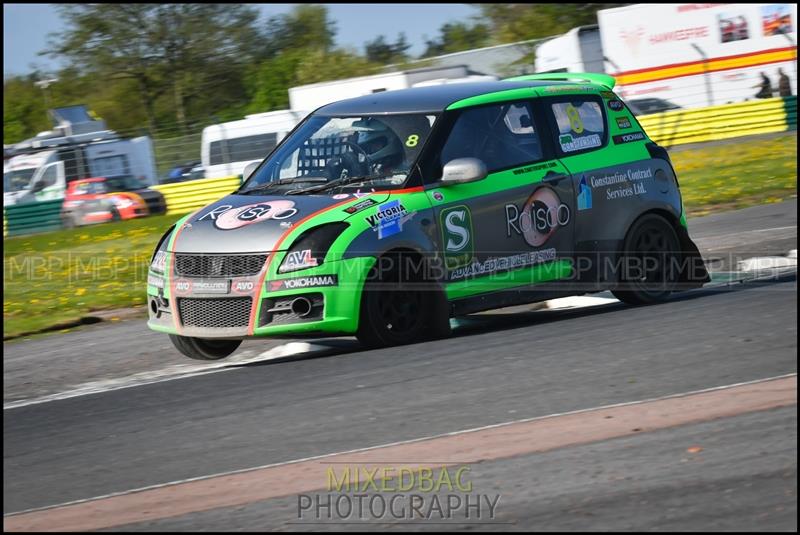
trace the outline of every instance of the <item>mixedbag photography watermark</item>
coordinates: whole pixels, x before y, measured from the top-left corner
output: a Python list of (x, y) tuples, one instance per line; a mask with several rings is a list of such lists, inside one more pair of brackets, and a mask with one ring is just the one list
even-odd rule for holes
[(324, 492), (297, 495), (297, 519), (304, 522), (374, 522), (379, 523), (421, 521), (426, 522), (454, 521), (461, 523), (492, 521), (496, 519), (501, 495), (496, 493), (483, 493), (474, 488), (469, 466), (428, 468), (430, 467), (339, 465), (326, 468), (325, 476), (326, 483)]

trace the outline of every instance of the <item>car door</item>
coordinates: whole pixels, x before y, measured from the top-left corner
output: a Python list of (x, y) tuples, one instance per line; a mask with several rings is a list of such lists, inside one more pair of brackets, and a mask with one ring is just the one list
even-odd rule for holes
[[(444, 262), (446, 282), (451, 285), (448, 295), (452, 298), (528, 285), (569, 276), (572, 258), (574, 195), (570, 178), (563, 164), (556, 158), (546, 133), (546, 121), (531, 100), (492, 104), (460, 110), (437, 156), (440, 167), (457, 158), (478, 158), (486, 167), (488, 175), (480, 181), (443, 186), (441, 182), (432, 184), (427, 193), (433, 206), (440, 237), (440, 249)], [(541, 267), (551, 265), (550, 271)]]
[[(637, 203), (644, 185), (641, 176), (649, 176), (648, 152), (632, 150), (623, 154), (616, 148), (619, 136), (611, 136), (610, 120), (618, 127), (615, 131), (631, 128), (633, 119), (626, 111), (611, 112), (617, 108), (612, 99), (606, 106), (600, 95), (581, 94), (576, 95), (542, 98), (542, 104), (550, 125), (556, 152), (564, 166), (569, 170), (576, 195), (576, 205), (573, 215), (576, 258), (580, 268), (577, 278), (588, 284), (584, 289), (591, 290), (592, 281), (614, 280), (613, 270), (607, 271), (612, 266), (620, 237), (624, 236), (626, 225), (629, 220), (631, 203)], [(636, 141), (644, 136), (641, 132), (629, 131)]]

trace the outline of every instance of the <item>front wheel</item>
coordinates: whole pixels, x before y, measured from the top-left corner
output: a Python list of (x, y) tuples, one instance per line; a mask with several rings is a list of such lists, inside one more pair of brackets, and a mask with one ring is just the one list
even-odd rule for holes
[(430, 284), (415, 282), (391, 282), (369, 281), (364, 285), (357, 338), (368, 347), (381, 347), (413, 343), (428, 339), (441, 338), (450, 335), (449, 312), (446, 299), (443, 294)]
[(638, 305), (659, 303), (667, 299), (672, 292), (678, 279), (681, 258), (680, 243), (674, 228), (663, 217), (650, 213), (636, 221), (629, 231), (626, 237), (620, 263), (621, 270), (618, 279), (619, 285), (611, 291), (621, 302)]
[(198, 360), (219, 360), (229, 356), (238, 348), (242, 341), (241, 340), (207, 339), (174, 335), (170, 334), (169, 336), (172, 343), (181, 353), (190, 358)]

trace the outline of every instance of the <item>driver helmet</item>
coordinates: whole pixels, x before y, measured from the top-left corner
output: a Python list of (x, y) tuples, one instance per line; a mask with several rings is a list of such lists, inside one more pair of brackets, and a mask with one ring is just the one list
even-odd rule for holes
[(373, 165), (379, 165), (383, 168), (397, 166), (404, 160), (404, 151), (402, 143), (394, 131), (383, 122), (376, 119), (370, 118), (365, 120), (356, 121), (353, 125), (356, 131), (355, 142), (369, 157), (369, 163)]

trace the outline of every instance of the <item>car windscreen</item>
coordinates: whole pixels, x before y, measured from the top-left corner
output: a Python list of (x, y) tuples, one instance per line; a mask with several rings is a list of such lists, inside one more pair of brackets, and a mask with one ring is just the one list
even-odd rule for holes
[(133, 176), (121, 176), (117, 177), (110, 177), (105, 180), (106, 190), (110, 192), (117, 191), (128, 191), (145, 188), (147, 186)]
[(11, 192), (20, 191), (26, 189), (37, 168), (28, 168), (24, 169), (20, 169), (4, 172), (4, 192)]
[[(316, 115), (309, 118), (289, 136), (283, 142), (243, 186), (242, 191), (263, 187), (273, 183), (296, 183), (285, 187), (296, 189), (298, 183), (303, 181), (320, 183), (363, 177), (362, 185), (369, 181), (368, 187), (375, 190), (398, 187), (404, 184), (430, 132), (437, 116), (429, 114), (399, 114), (395, 115), (368, 115), (337, 117)], [(353, 182), (349, 187), (360, 188), (359, 182)]]

